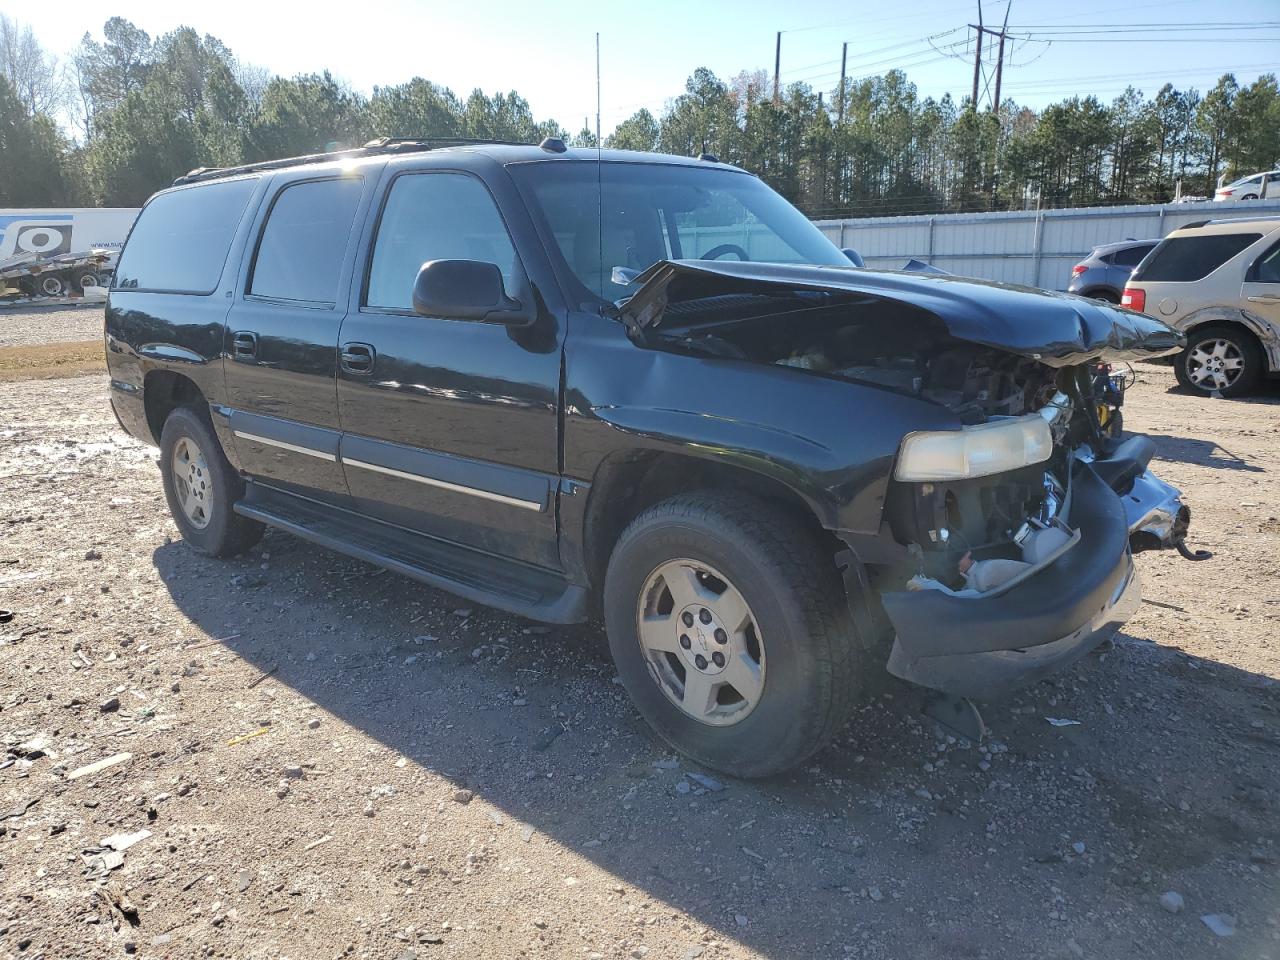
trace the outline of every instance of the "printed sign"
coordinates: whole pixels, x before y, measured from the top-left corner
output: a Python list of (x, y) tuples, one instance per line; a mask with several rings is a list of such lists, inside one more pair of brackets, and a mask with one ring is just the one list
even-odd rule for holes
[(17, 216), (0, 216), (0, 259), (27, 254), (37, 254), (49, 256), (70, 252), (73, 229), (73, 218), (71, 214), (56, 214), (45, 217)]
[(120, 249), (138, 211), (130, 208), (114, 208), (94, 209), (53, 209), (0, 210), (0, 260), (21, 256), (51, 257), (67, 253), (86, 253), (94, 248)]

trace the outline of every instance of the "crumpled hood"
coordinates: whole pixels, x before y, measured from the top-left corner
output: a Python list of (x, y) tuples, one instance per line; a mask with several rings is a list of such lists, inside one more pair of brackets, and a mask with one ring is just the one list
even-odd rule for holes
[(948, 275), (869, 270), (851, 267), (684, 260), (658, 262), (636, 278), (637, 293), (619, 306), (623, 320), (638, 327), (661, 327), (668, 303), (733, 292), (757, 292), (775, 288), (855, 294), (900, 302), (935, 315), (954, 338), (1007, 351), (1057, 367), (1093, 360), (1120, 362), (1147, 359), (1174, 353), (1186, 343), (1182, 335), (1154, 318), (1071, 295)]

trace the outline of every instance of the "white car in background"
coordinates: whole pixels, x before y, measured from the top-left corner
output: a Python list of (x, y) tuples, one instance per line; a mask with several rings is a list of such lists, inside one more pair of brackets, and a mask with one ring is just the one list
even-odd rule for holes
[(1244, 176), (1224, 186), (1221, 181), (1214, 195), (1214, 201), (1255, 200), (1264, 197), (1280, 197), (1280, 169)]

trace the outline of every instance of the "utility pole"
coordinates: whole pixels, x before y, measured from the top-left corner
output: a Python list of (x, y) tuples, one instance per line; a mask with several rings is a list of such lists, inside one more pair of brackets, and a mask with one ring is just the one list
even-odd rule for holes
[(1006, 6), (1006, 12), (999, 38), (993, 108), (993, 112), (998, 114), (1000, 109), (1002, 73), (1007, 26), (1010, 4)]
[(978, 107), (978, 92), (981, 67), (981, 51), (984, 38), (984, 28), (982, 24), (982, 15), (981, 2), (979, 2), (979, 22), (976, 26), (972, 24), (968, 25), (976, 30), (975, 55), (971, 103), (972, 109), (976, 114)]
[(842, 124), (845, 105), (847, 52), (848, 42), (844, 42), (842, 46), (841, 69), (839, 87), (839, 100), (837, 112), (837, 125)]
[(773, 81), (773, 101), (776, 107), (779, 101), (780, 88), (779, 87), (780, 65), (780, 54), (782, 31), (778, 31), (776, 35), (775, 54), (775, 69)]
[(1002, 82), (1002, 75), (1009, 9), (1007, 5), (1004, 22), (1000, 30), (985, 27), (980, 3), (978, 23), (968, 25), (976, 32), (975, 55), (972, 94), (972, 107), (977, 113), (980, 81), (983, 76), (982, 65), (982, 47), (988, 36), (997, 39), (998, 43), (996, 57), (994, 97), (990, 103), (990, 108), (993, 113), (998, 113), (1000, 102)]

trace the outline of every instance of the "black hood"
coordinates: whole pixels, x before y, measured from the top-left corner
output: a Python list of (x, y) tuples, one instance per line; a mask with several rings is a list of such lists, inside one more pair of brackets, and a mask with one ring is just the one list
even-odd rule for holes
[(639, 328), (660, 328), (668, 304), (733, 292), (767, 292), (783, 289), (834, 292), (900, 302), (936, 316), (954, 338), (1003, 350), (1057, 367), (1095, 360), (1118, 362), (1147, 359), (1172, 353), (1184, 346), (1182, 334), (1148, 316), (1071, 295), (993, 282), (945, 275), (870, 270), (848, 267), (684, 260), (658, 262), (635, 279), (639, 291), (619, 306), (624, 321)]

